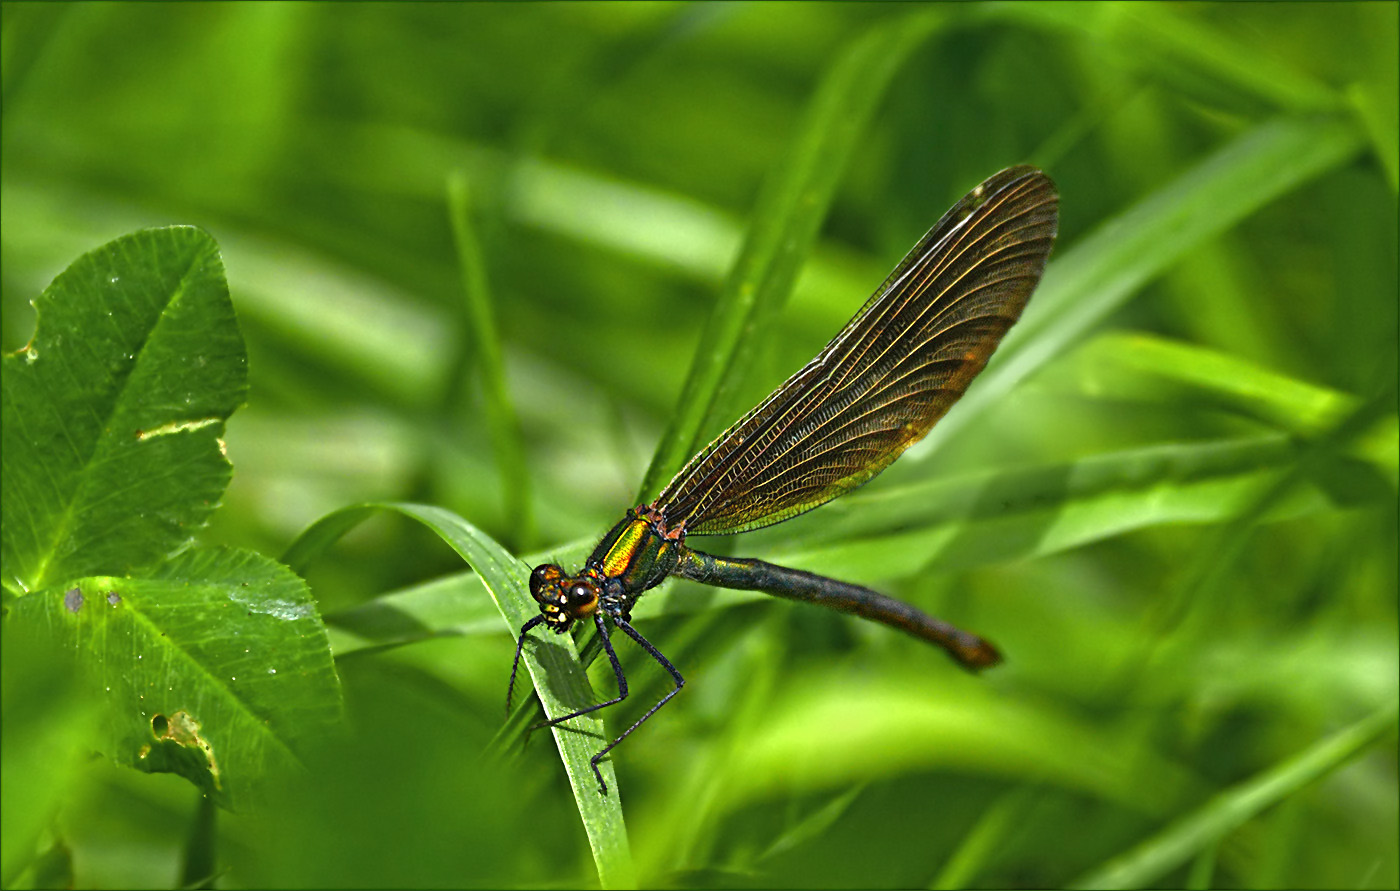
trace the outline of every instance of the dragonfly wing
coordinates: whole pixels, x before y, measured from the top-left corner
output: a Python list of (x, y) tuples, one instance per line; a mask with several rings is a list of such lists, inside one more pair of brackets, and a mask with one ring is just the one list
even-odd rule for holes
[(654, 502), (673, 528), (682, 523), (688, 534), (724, 534), (768, 526), (819, 506), (873, 478), (930, 430), (966, 389), (1025, 306), (1042, 273), (1058, 227), (1058, 196), (1053, 182), (1040, 170), (1023, 166), (1000, 171), (959, 201), (916, 245), (858, 313), (816, 357), (690, 461)]

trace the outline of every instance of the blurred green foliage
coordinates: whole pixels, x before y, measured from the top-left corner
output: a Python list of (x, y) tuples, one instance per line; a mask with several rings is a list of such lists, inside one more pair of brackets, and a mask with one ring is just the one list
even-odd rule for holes
[[(671, 583), (637, 617), (691, 684), (613, 758), (636, 874), (644, 884), (809, 886), (1122, 885), (1393, 887), (1400, 882), (1394, 706), (1397, 698), (1396, 347), (1397, 7), (1394, 3), (1274, 5), (1036, 4), (936, 7), (930, 32), (895, 75), (835, 180), (834, 202), (790, 300), (758, 329), (727, 404), (736, 415), (814, 354), (950, 202), (1000, 166), (1029, 161), (1050, 171), (1063, 195), (1060, 244), (1019, 344), (949, 418), (949, 433), (850, 499), (715, 549), (778, 559), (883, 588), (995, 640), (1009, 663), (983, 678), (964, 677), (921, 644), (836, 614)], [(203, 541), (281, 554), (305, 526), (360, 500), (410, 500), (446, 506), (520, 553), (578, 558), (633, 500), (764, 188), (783, 171), (824, 77), (861, 36), (912, 15), (910, 6), (877, 4), (32, 4), (3, 4), (0, 347), (21, 348), (36, 325), (29, 302), (79, 254), (144, 225), (197, 224), (218, 239), (249, 355), (250, 399), (227, 425), (234, 480)], [(597, 881), (587, 837), (548, 739), (494, 747), (513, 643), (475, 579), (429, 530), (387, 518), (358, 528), (307, 576), (330, 626), (354, 734), (326, 748), (308, 779), (257, 813), (220, 814), (212, 837), (190, 785), (75, 757), (46, 763), (43, 787), (8, 782), (46, 747), (71, 752), (89, 705), (59, 686), (40, 655), (5, 650), (5, 874), (38, 884), (171, 886), (202, 881), (211, 848), (218, 885), (362, 886), (569, 884)], [(623, 651), (635, 693), (606, 723), (625, 727), (668, 683), (642, 653)]]

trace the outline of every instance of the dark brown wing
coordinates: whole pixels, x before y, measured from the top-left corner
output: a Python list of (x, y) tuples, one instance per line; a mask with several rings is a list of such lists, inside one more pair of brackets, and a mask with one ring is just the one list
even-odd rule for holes
[(1022, 165), (998, 172), (957, 203), (917, 244), (857, 314), (814, 359), (696, 456), (675, 476), (655, 502), (672, 528), (682, 523), (688, 534), (720, 534), (744, 531), (777, 523), (836, 498), (874, 477), (929, 431), (966, 389), (1025, 306), (1042, 273), (1058, 227), (1058, 196), (1053, 182), (1040, 170)]

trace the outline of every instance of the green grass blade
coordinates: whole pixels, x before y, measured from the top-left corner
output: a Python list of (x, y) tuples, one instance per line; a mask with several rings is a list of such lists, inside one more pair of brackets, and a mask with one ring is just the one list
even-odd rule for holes
[(1393, 193), (1400, 191), (1400, 57), (1396, 45), (1396, 34), (1400, 27), (1400, 8), (1395, 4), (1368, 4), (1358, 8), (1358, 15), (1367, 16), (1366, 50), (1370, 56), (1369, 76), (1351, 85), (1347, 97), (1364, 123), (1377, 160), (1381, 165)]
[(1071, 888), (1136, 888), (1163, 881), (1169, 873), (1265, 809), (1283, 801), (1310, 784), (1361, 756), (1374, 744), (1395, 730), (1399, 708), (1394, 700), (1375, 710), (1372, 714), (1272, 768), (1216, 796), (1203, 807), (1168, 827), (1161, 833), (1077, 880)]
[[(434, 506), (400, 503), (363, 504), (333, 512), (306, 529), (283, 557), (290, 565), (302, 567), (355, 525), (377, 512), (397, 513), (425, 524), (459, 553), (477, 572), (512, 633), (539, 611), (525, 584), (530, 568), (460, 517)], [(600, 796), (589, 762), (607, 733), (602, 717), (595, 713), (572, 720), (568, 727), (552, 728), (595, 861), (601, 885), (605, 888), (635, 887), (631, 855), (616, 780), (609, 761), (600, 765), (611, 792)], [(559, 716), (596, 701), (570, 635), (550, 635), (548, 641), (536, 635), (534, 646), (527, 644), (521, 656), (547, 715)]]
[(1190, 250), (1231, 227), (1272, 200), (1352, 158), (1363, 140), (1353, 120), (1311, 116), (1277, 119), (1248, 131), (1177, 179), (1112, 220), (1053, 260), (1020, 323), (1011, 330), (991, 363), (952, 412), (942, 420), (925, 441), (909, 449), (903, 462), (925, 459), (1023, 379), (1060, 354)]
[[(931, 564), (945, 570), (1044, 556), (1148, 527), (1177, 523), (1209, 523), (1229, 520), (1296, 459), (1296, 447), (1284, 436), (1272, 435), (1205, 443), (1173, 444), (1126, 450), (1063, 463), (936, 481), (851, 497), (827, 507), (823, 522), (804, 525), (801, 532), (783, 540), (774, 533), (761, 533), (771, 559), (815, 572), (869, 583), (901, 577)], [(1273, 507), (1270, 520), (1327, 508), (1327, 501), (1314, 493), (1302, 493)]]
[(1187, 880), (1186, 887), (1192, 891), (1202, 891), (1211, 887), (1219, 851), (1219, 842), (1205, 846), (1205, 848), (1193, 859)]
[(1086, 387), (1099, 397), (1162, 402), (1185, 393), (1192, 398), (1214, 397), (1214, 401), (1236, 412), (1252, 416), (1281, 429), (1301, 435), (1316, 435), (1337, 422), (1357, 402), (1352, 396), (1285, 376), (1244, 359), (1209, 348), (1139, 333), (1113, 332), (1100, 336), (1080, 351), (1079, 358), (1084, 366)]
[(649, 500), (697, 449), (703, 434), (733, 420), (728, 400), (749, 364), (749, 345), (783, 305), (815, 241), (838, 182), (866, 130), (881, 97), (909, 55), (944, 19), (940, 11), (922, 11), (879, 24), (853, 42), (833, 65), (814, 96), (788, 154), (769, 174), (738, 256), (709, 319), (671, 423), (662, 438), (639, 492), (639, 500)]
[[(1138, 400), (1160, 404), (1207, 402), (1213, 406), (1250, 417), (1307, 439), (1324, 434), (1360, 404), (1355, 396), (1289, 377), (1237, 357), (1208, 348), (1141, 334), (1110, 333), (1096, 339), (1079, 353), (1085, 387), (1099, 398)], [(1385, 475), (1393, 488), (1400, 477), (1400, 424), (1394, 414), (1388, 414), (1357, 438), (1355, 454)]]
[(790, 851), (812, 843), (823, 836), (848, 812), (855, 801), (865, 789), (865, 784), (857, 784), (835, 795), (828, 801), (787, 828), (754, 859), (759, 864)]
[(1146, 4), (1098, 4), (1088, 7), (1073, 3), (995, 4), (985, 13), (992, 17), (1075, 36), (1092, 42), (1097, 52), (1107, 49), (1118, 62), (1151, 80), (1166, 82), (1180, 92), (1219, 102), (1294, 112), (1335, 107), (1340, 99), (1335, 91), (1300, 67), (1281, 62), (1275, 54), (1261, 51), (1250, 42), (1237, 40), (1203, 19), (1190, 7), (1159, 6)]
[[(718, 770), (723, 773), (723, 810), (735, 811), (752, 801), (842, 787), (853, 782), (876, 782), (914, 770), (1007, 777), (1052, 788), (1071, 789), (1159, 814), (1167, 807), (1163, 800), (1142, 800), (1139, 783), (1143, 775), (1151, 776), (1165, 788), (1190, 789), (1194, 781), (1179, 766), (1152, 749), (1140, 736), (1109, 728), (1084, 716), (1072, 716), (1023, 696), (1009, 696), (977, 678), (941, 670), (893, 677), (856, 677), (846, 666), (810, 670), (810, 683), (791, 691), (782, 703), (765, 711), (745, 742)], [(813, 728), (829, 728), (814, 746)]]
[(458, 359), (450, 384), (453, 404), (446, 407), (450, 416), (459, 416), (463, 406), (458, 389), (465, 380), (467, 364), (474, 365), (481, 377), (486, 413), (486, 425), (500, 474), (505, 517), (515, 542), (527, 542), (533, 539), (533, 517), (531, 511), (530, 484), (519, 420), (506, 384), (501, 342), (494, 316), (492, 295), (486, 273), (486, 262), (472, 222), (469, 189), (466, 177), (459, 172), (448, 181), (448, 201), (463, 288), (466, 336), (458, 349), (468, 351)]
[(990, 806), (968, 832), (929, 887), (933, 889), (955, 889), (969, 887), (987, 864), (994, 859), (996, 853), (1005, 848), (1015, 833), (1036, 790), (1035, 786), (1022, 786), (1008, 792)]
[[(1308, 482), (1326, 485), (1335, 477), (1336, 456), (1355, 448), (1356, 441), (1394, 410), (1395, 393), (1393, 382), (1388, 390), (1352, 408), (1330, 428), (1307, 442), (1268, 486), (1261, 489), (1238, 507), (1237, 511), (1206, 546), (1199, 549), (1173, 594), (1159, 610), (1158, 626), (1164, 630), (1188, 618), (1198, 623), (1208, 623), (1222, 608), (1218, 592), (1229, 577), (1228, 572), (1241, 557), (1255, 527)], [(1393, 495), (1380, 486), (1368, 485), (1362, 497), (1381, 495), (1393, 503)], [(1185, 636), (1177, 636), (1176, 641), (1185, 646)]]

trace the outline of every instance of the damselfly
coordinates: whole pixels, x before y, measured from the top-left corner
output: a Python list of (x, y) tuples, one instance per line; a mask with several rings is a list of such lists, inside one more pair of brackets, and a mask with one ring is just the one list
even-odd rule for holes
[(607, 792), (597, 763), (680, 690), (685, 681), (675, 666), (631, 625), (631, 610), (640, 596), (672, 574), (718, 587), (752, 590), (822, 605), (884, 623), (944, 648), (960, 664), (975, 671), (998, 663), (1000, 656), (989, 642), (871, 589), (754, 559), (713, 556), (688, 547), (689, 536), (738, 533), (774, 524), (821, 505), (867, 482), (927, 433), (965, 391), (1024, 308), (1040, 278), (1058, 228), (1058, 196), (1053, 182), (1039, 169), (1020, 165), (994, 174), (954, 205), (905, 257), (857, 314), (813, 360), (687, 463), (653, 502), (633, 509), (609, 531), (576, 575), (550, 563), (534, 568), (529, 587), (542, 612), (522, 626), (509, 685), (513, 687), (526, 634), (541, 624), (560, 634), (582, 619), (594, 622), (618, 683), (618, 696), (536, 725), (548, 727), (623, 701), (628, 694), (627, 682), (610, 639), (610, 625), (621, 630), (671, 674), (675, 687), (591, 760), (601, 793)]

